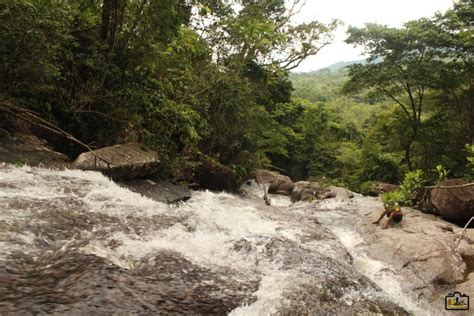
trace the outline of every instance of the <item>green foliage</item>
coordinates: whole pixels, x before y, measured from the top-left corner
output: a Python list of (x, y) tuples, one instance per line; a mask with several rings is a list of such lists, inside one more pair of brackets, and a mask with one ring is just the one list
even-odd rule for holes
[(371, 188), (377, 183), (374, 181), (365, 181), (360, 184), (358, 190), (361, 194), (367, 195), (371, 190)]
[(437, 181), (438, 183), (443, 181), (446, 180), (449, 173), (449, 169), (448, 171), (444, 166), (438, 164), (434, 170), (437, 174), (438, 176)]
[(402, 206), (407, 206), (407, 200), (405, 196), (401, 190), (395, 190), (395, 191), (384, 193), (382, 196), (382, 201), (384, 205), (390, 204), (395, 202)]
[[(274, 1), (265, 6), (253, 1), (244, 1), (238, 7), (227, 1), (158, 0), (154, 1), (104, 1), (8, 0), (0, 3), (0, 83), (2, 87), (0, 98), (36, 111), (79, 139), (98, 147), (126, 141), (140, 141), (158, 151), (167, 173), (176, 168), (193, 169), (195, 153), (202, 153), (231, 168), (242, 178), (253, 169), (274, 163), (271, 159), (289, 160), (304, 147), (303, 122), (303, 107), (291, 102), (292, 86), (287, 72), (328, 42), (337, 23), (325, 24), (314, 22), (300, 24), (290, 23), (291, 12), (282, 0)], [(74, 157), (83, 148), (61, 148)], [(307, 120), (306, 127), (313, 124)]]
[(411, 171), (406, 173), (403, 181), (399, 188), (405, 197), (407, 199), (408, 199), (412, 200), (418, 189), (422, 186), (424, 181), (423, 178), (423, 171), (418, 169), (417, 170)]
[[(348, 42), (366, 47), (369, 61), (352, 65), (349, 69), (336, 67), (308, 74), (289, 74), (291, 70), (328, 43), (338, 22), (323, 24), (315, 21), (296, 25), (290, 18), (302, 3), (297, 1), (292, 12), (283, 0), (270, 1), (264, 5), (257, 1), (241, 1), (238, 6), (229, 1), (200, 0), (112, 1), (7, 0), (0, 3), (0, 98), (38, 112), (45, 118), (87, 143), (97, 147), (128, 141), (143, 142), (159, 152), (166, 172), (180, 174), (196, 168), (196, 155), (201, 153), (230, 168), (242, 180), (254, 168), (273, 166), (287, 171), (295, 181), (313, 177), (364, 191), (371, 181), (399, 182), (407, 169), (423, 168), (427, 173), (438, 165), (446, 166), (453, 176), (474, 177), (474, 148), (467, 147), (468, 165), (461, 149), (474, 138), (474, 125), (472, 97), (472, 0), (457, 1), (453, 9), (432, 18), (412, 21), (398, 29), (369, 23), (365, 28), (350, 28)], [(73, 157), (83, 150), (61, 145)], [(414, 176), (405, 180), (408, 192), (416, 181)], [(0, 121), (2, 129), (10, 125)]]
[(474, 145), (470, 144), (465, 144), (465, 151), (467, 155), (466, 157), (467, 161), (466, 170), (466, 177), (467, 179), (472, 181), (474, 178)]
[(362, 157), (361, 168), (359, 172), (361, 181), (376, 180), (392, 183), (397, 183), (400, 181), (402, 173), (399, 165), (400, 158), (393, 154), (383, 152), (379, 145), (372, 143), (368, 141), (364, 141), (362, 148)]
[(420, 189), (423, 184), (423, 170), (416, 170), (405, 173), (404, 179), (398, 190), (386, 193), (382, 196), (382, 200), (385, 204), (389, 202), (397, 202), (403, 206), (412, 206), (415, 198), (416, 192)]

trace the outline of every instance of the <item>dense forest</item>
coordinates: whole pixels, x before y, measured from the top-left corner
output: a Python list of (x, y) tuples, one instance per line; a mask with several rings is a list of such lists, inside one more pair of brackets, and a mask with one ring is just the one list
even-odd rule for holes
[[(201, 155), (229, 168), (238, 182), (246, 178), (254, 169), (263, 167), (279, 170), (297, 180), (310, 178), (346, 186), (359, 191), (375, 180), (399, 183), (406, 172), (421, 169), (433, 182), (441, 176), (472, 177), (474, 162), (474, 103), (473, 34), (474, 8), (472, 0), (458, 0), (449, 11), (406, 23), (401, 29), (368, 23), (364, 28), (349, 27), (347, 43), (365, 47), (368, 58), (365, 62), (352, 64), (347, 68), (329, 69), (307, 74), (290, 74), (307, 57), (314, 55), (331, 42), (332, 33), (341, 22), (295, 24), (292, 19), (304, 3), (296, 0), (291, 4), (281, 0), (252, 1), (198, 0), (7, 0), (0, 3), (0, 104), (28, 109), (94, 148), (127, 141), (138, 141), (157, 151), (163, 162), (163, 174), (176, 180), (190, 180)], [(85, 149), (73, 144), (55, 141), (57, 148), (73, 157)], [(5, 111), (0, 113), (0, 129), (14, 129), (15, 121)]]

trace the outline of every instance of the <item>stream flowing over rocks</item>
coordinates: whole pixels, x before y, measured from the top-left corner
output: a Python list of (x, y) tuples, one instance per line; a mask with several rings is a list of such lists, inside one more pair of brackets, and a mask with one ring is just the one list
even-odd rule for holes
[[(410, 273), (420, 273), (420, 269), (409, 268), (432, 259), (409, 262), (383, 259), (393, 250), (377, 252), (374, 247), (383, 247), (383, 231), (378, 227), (363, 224), (380, 211), (380, 203), (375, 199), (356, 196), (352, 199), (336, 198), (310, 204), (302, 202), (292, 204), (288, 196), (271, 196), (271, 206), (265, 206), (260, 187), (254, 182), (244, 183), (242, 196), (196, 190), (188, 201), (173, 205), (166, 204), (127, 190), (97, 172), (74, 170), (61, 171), (0, 164), (0, 313), (22, 314), (49, 313), (71, 314), (138, 313), (142, 314), (173, 313), (185, 314), (278, 315), (310, 314), (315, 315), (346, 315), (369, 314), (398, 315), (444, 315), (444, 306), (441, 296), (444, 292), (430, 288), (432, 279), (410, 280)], [(454, 277), (459, 284), (464, 283), (467, 266), (459, 254), (452, 258), (453, 264), (462, 264), (458, 271), (432, 276), (435, 281)], [(459, 247), (467, 254), (472, 247), (468, 237)], [(392, 233), (409, 227), (400, 226), (393, 229)], [(453, 241), (457, 235), (447, 229)]]

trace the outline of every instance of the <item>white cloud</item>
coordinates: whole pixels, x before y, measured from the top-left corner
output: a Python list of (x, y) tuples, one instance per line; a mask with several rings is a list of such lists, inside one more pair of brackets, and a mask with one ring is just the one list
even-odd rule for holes
[(328, 0), (324, 1), (320, 0), (307, 0), (305, 6), (302, 11), (294, 20), (298, 22), (316, 20), (323, 22), (328, 22), (334, 19), (342, 20), (346, 25), (341, 27), (336, 34), (333, 44), (327, 46), (315, 56), (310, 57), (299, 66), (295, 71), (301, 72), (314, 70), (325, 67), (340, 61), (346, 61), (363, 58), (361, 55), (362, 49), (356, 49), (351, 46), (344, 43), (346, 27), (350, 25), (357, 26), (362, 26), (369, 21), (396, 27), (400, 26), (407, 21), (424, 17), (429, 17), (438, 11), (445, 11), (451, 7), (453, 2), (452, 0)]

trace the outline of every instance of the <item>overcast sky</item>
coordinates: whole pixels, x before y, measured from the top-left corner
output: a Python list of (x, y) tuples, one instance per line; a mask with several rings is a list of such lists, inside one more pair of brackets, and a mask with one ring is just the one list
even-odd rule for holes
[(317, 20), (323, 22), (328, 22), (334, 18), (341, 20), (346, 24), (337, 31), (333, 44), (327, 46), (315, 56), (310, 57), (299, 66), (295, 71), (300, 72), (310, 71), (320, 69), (340, 61), (348, 61), (364, 58), (361, 55), (361, 49), (356, 49), (344, 43), (344, 39), (346, 38), (345, 31), (349, 25), (362, 26), (368, 22), (374, 22), (391, 26), (401, 26), (404, 22), (422, 17), (429, 17), (438, 11), (444, 12), (452, 6), (453, 0), (306, 0), (306, 4), (302, 11), (295, 19), (297, 21), (304, 21)]

